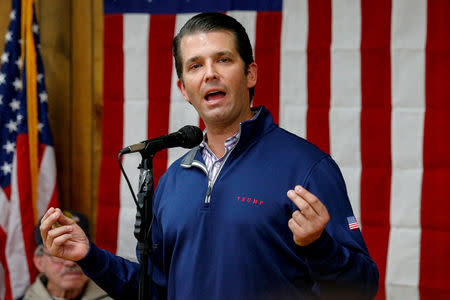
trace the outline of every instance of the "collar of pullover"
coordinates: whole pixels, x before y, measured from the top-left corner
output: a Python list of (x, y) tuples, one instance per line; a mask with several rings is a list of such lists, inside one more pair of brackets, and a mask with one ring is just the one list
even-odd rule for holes
[[(239, 142), (233, 152), (233, 155), (235, 155), (255, 142), (270, 131), (277, 127), (277, 125), (273, 123), (273, 119), (269, 111), (263, 106), (253, 107), (252, 110), (255, 114), (255, 117), (250, 120), (241, 123), (240, 134)], [(198, 146), (189, 151), (186, 155), (181, 162), (181, 166), (185, 168), (191, 168), (193, 160), (202, 161), (203, 159)]]

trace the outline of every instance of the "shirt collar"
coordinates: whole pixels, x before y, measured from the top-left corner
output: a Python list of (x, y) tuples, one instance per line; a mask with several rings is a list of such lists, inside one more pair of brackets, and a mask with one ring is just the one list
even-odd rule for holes
[[(235, 142), (238, 140), (241, 135), (241, 128), (239, 125), (239, 129), (238, 132), (237, 132), (230, 137), (225, 140), (225, 148), (227, 148), (230, 146), (234, 146)], [(205, 148), (209, 149), (208, 144), (208, 136), (205, 127), (205, 130), (203, 130), (203, 140), (201, 144), (200, 143), (200, 148)], [(253, 117), (248, 121), (250, 121), (255, 120), (258, 115), (256, 111), (252, 110)]]
[[(238, 141), (241, 134), (241, 127), (239, 127), (239, 131), (237, 132), (232, 136), (226, 139), (224, 143), (226, 151), (228, 151), (228, 149), (233, 147), (237, 142)], [(201, 150), (206, 149), (210, 152), (212, 153), (207, 143), (207, 133), (206, 128), (203, 132), (203, 140), (201, 144), (199, 146)], [(255, 112), (257, 111), (252, 110), (253, 117), (249, 120), (253, 120), (257, 118), (258, 113)]]

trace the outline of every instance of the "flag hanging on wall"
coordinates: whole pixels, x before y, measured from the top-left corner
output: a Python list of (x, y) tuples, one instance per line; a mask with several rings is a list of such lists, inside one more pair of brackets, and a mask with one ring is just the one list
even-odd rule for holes
[[(174, 35), (189, 18), (198, 12), (217, 11), (236, 17), (246, 28), (254, 47), (255, 59), (259, 67), (254, 105), (266, 105), (280, 126), (311, 141), (334, 158), (342, 170), (357, 222), (380, 272), (380, 287), (377, 299), (439, 299), (450, 296), (450, 282), (447, 274), (450, 267), (450, 191), (447, 187), (450, 180), (450, 0), (332, 0), (214, 1), (198, 0), (146, 1), (104, 0), (104, 96), (102, 152), (97, 228), (97, 241), (100, 246), (125, 257), (134, 257), (136, 243), (132, 234), (136, 208), (117, 165), (117, 153), (121, 148), (139, 141), (173, 132), (187, 124), (200, 125), (197, 113), (185, 102), (178, 90), (171, 52), (171, 43)], [(171, 149), (156, 155), (154, 163), (155, 175), (159, 176), (185, 150)], [(139, 154), (124, 157), (125, 169), (137, 188)]]
[(26, 288), (33, 282), (37, 272), (32, 259), (35, 248), (34, 229), (39, 217), (43, 215), (49, 206), (56, 206), (58, 202), (56, 184), (56, 166), (47, 114), (47, 95), (45, 87), (42, 61), (39, 52), (39, 28), (33, 13), (32, 1), (13, 0), (9, 26), (6, 34), (4, 51), (1, 57), (0, 86), (0, 128), (1, 134), (0, 147), (0, 299), (5, 300), (15, 299), (23, 295)]

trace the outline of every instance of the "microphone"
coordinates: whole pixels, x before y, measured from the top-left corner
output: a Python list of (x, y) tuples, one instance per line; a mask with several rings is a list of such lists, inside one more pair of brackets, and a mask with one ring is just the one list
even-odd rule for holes
[(202, 142), (203, 138), (203, 134), (201, 128), (194, 126), (188, 125), (183, 127), (176, 132), (155, 138), (146, 140), (136, 144), (131, 145), (120, 150), (120, 155), (124, 154), (144, 151), (145, 153), (153, 154), (164, 149), (169, 148), (175, 147), (192, 148), (198, 145)]

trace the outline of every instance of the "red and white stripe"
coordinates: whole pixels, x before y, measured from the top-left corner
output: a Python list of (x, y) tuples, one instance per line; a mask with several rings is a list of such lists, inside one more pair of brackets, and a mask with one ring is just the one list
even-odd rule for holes
[(392, 3), (391, 47), (392, 101), (391, 137), (392, 167), (391, 193), (390, 206), (390, 222), (391, 226), (388, 249), (386, 276), (388, 294), (394, 299), (402, 298), (413, 299), (419, 299), (418, 287), (419, 277), (420, 243), (421, 230), (420, 226), (421, 190), (423, 167), (422, 161), (423, 149), (422, 145), (424, 125), (425, 97), (425, 54), (426, 24), (427, 20), (426, 11), (426, 2), (418, 0), (399, 0)]
[[(14, 299), (22, 295), (34, 279), (37, 273), (32, 260), (33, 253), (35, 248), (34, 235), (35, 222), (30, 194), (31, 193), (29, 176), (27, 172), (28, 154), (27, 135), (17, 137), (17, 150), (13, 162), (10, 191), (0, 191), (0, 245), (1, 249), (0, 254), (0, 299)], [(51, 146), (41, 146), (39, 161), (39, 179), (37, 204), (39, 216), (42, 216), (49, 206), (57, 206), (56, 169), (54, 151)]]
[(332, 1), (332, 29), (331, 58), (331, 93), (329, 119), (330, 141), (330, 152), (338, 164), (346, 180), (349, 197), (351, 201), (355, 217), (359, 220), (361, 215), (360, 210), (361, 152), (360, 126), (361, 104), (361, 58), (360, 54), (361, 32), (361, 4), (356, 1), (347, 0), (343, 2)]
[[(338, 163), (345, 179), (352, 205), (370, 252), (380, 269), (380, 292), (376, 299), (426, 299), (450, 294), (450, 288), (447, 273), (450, 268), (449, 204), (450, 160), (450, 76), (450, 2), (443, 0), (387, 0), (373, 1), (333, 0), (284, 0), (282, 12), (226, 12), (241, 21), (248, 30), (260, 72), (253, 105), (264, 104), (271, 110), (280, 126), (308, 139), (330, 154)], [(117, 166), (116, 155), (121, 148), (144, 139), (176, 131), (186, 124), (200, 125), (198, 115), (179, 93), (176, 83), (177, 79), (170, 52), (172, 37), (193, 14), (182, 14), (174, 16), (126, 14), (105, 16), (105, 96), (103, 152), (97, 237), (99, 245), (127, 257), (135, 257), (133, 230), (135, 207)], [(187, 150), (171, 149), (166, 153), (157, 153), (155, 161), (155, 174), (158, 178), (165, 168)], [(123, 158), (127, 172), (137, 187), (139, 155)]]
[(360, 228), (358, 224), (359, 223), (350, 223), (349, 225), (349, 229), (352, 230), (358, 229)]

